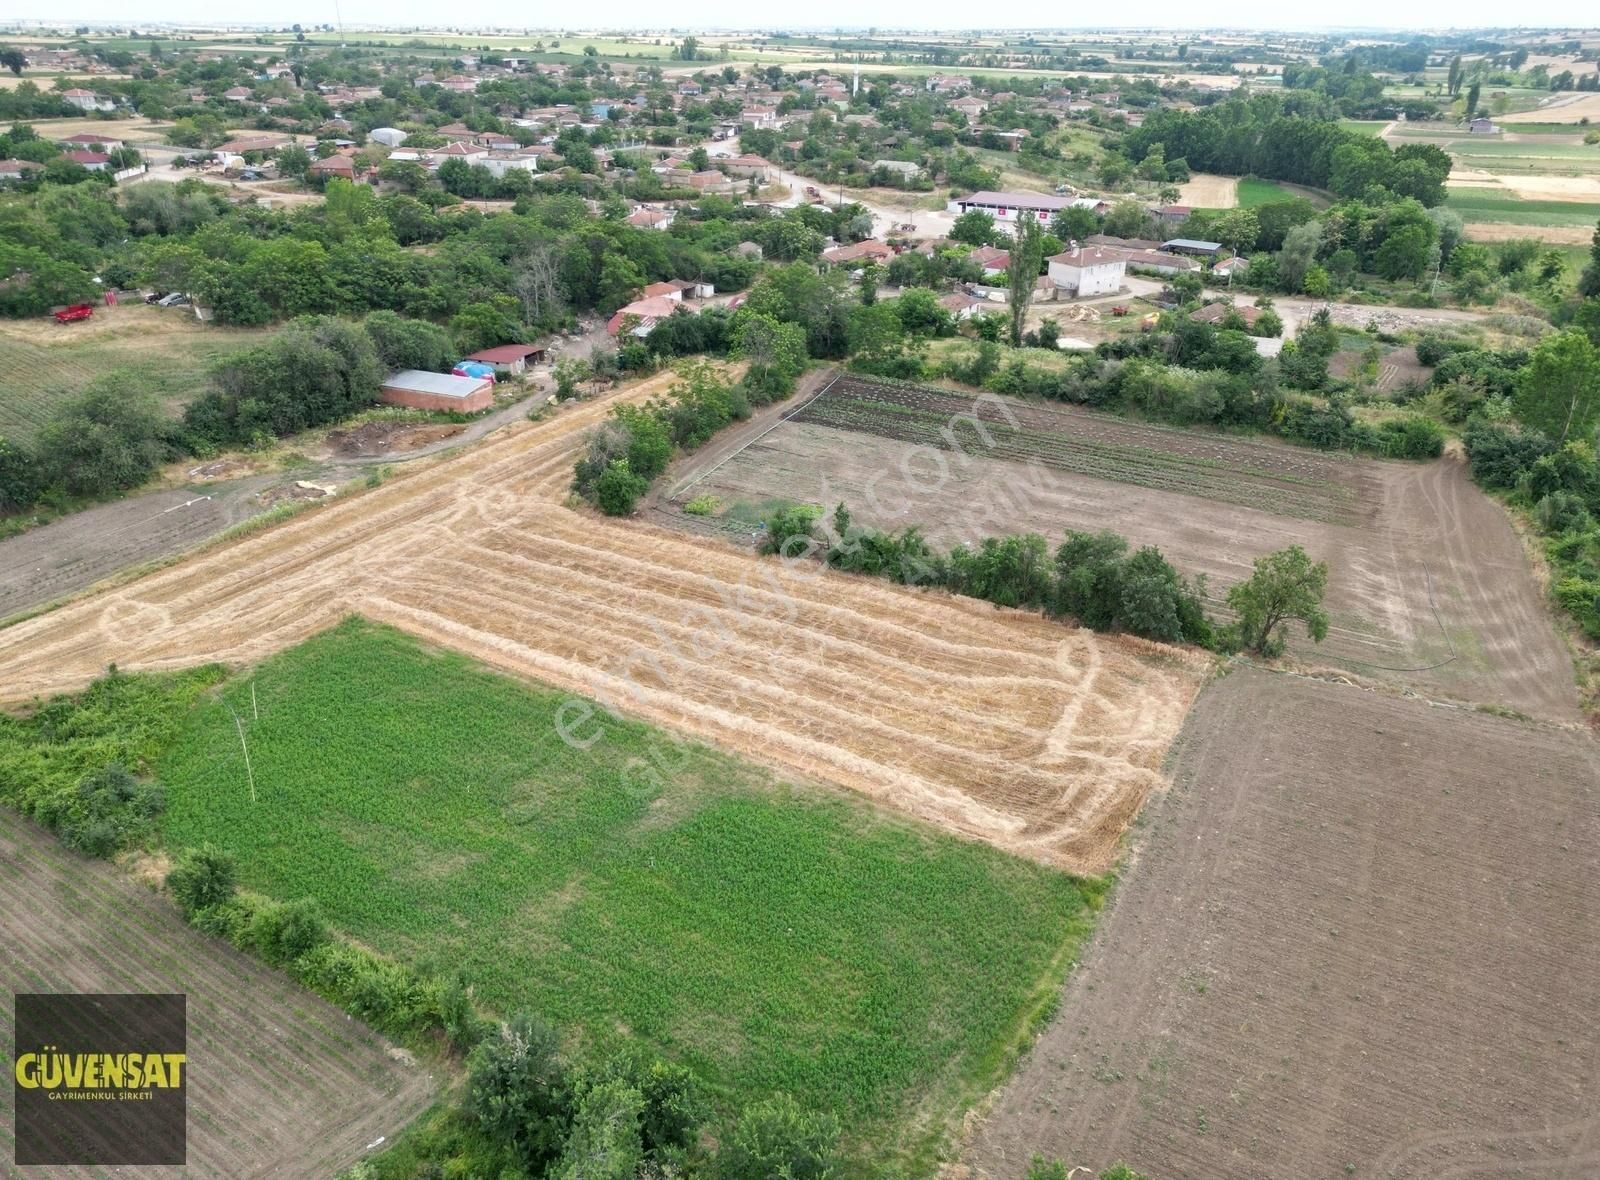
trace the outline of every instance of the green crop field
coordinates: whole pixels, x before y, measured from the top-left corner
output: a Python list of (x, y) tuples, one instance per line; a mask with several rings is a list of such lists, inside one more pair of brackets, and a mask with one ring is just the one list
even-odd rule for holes
[(1379, 120), (1368, 120), (1340, 119), (1339, 123), (1344, 129), (1374, 136), (1380, 134), (1387, 125), (1387, 121)]
[(1460, 214), (1464, 220), (1471, 222), (1497, 222), (1535, 226), (1593, 226), (1600, 218), (1600, 204), (1543, 200), (1523, 200), (1507, 194), (1481, 188), (1452, 186), (1447, 189), (1446, 205)]
[(1271, 181), (1252, 177), (1244, 177), (1238, 183), (1237, 190), (1238, 206), (1248, 209), (1266, 204), (1294, 199), (1297, 194)]
[(182, 308), (161, 312), (140, 308), (115, 309), (109, 314), (129, 317), (138, 326), (128, 331), (96, 335), (92, 326), (58, 326), (47, 320), (13, 322), (0, 326), (0, 354), (7, 362), (0, 366), (0, 434), (30, 440), (56, 407), (100, 376), (124, 377), (127, 384), (152, 391), (168, 411), (175, 414), (204, 389), (211, 364), (261, 338), (257, 331), (197, 325)]
[(480, 1001), (502, 1014), (531, 1008), (570, 1031), (580, 1050), (607, 1050), (630, 1040), (691, 1065), (730, 1106), (781, 1090), (839, 1113), (859, 1159), (930, 1159), (962, 1110), (997, 1083), (1034, 1022), (1049, 1008), (1104, 888), (874, 810), (866, 801), (834, 791), (785, 785), (751, 766), (638, 723), (605, 720), (602, 738), (586, 751), (566, 744), (555, 729), (564, 695), (497, 676), (457, 654), (435, 652), (396, 632), (354, 619), (266, 663), (222, 691), (245, 722), (257, 798), (253, 803), (232, 715), (219, 698), (201, 700), (156, 768), (168, 794), (163, 836), (172, 848), (212, 841), (237, 853), (242, 884), (277, 898), (315, 897), (333, 925), (383, 953), (466, 974)]

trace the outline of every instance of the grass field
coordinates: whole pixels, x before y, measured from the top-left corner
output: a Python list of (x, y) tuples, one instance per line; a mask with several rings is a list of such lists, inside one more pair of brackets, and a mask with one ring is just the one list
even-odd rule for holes
[(1460, 214), (1464, 220), (1471, 222), (1502, 222), (1537, 226), (1570, 227), (1593, 226), (1600, 218), (1600, 205), (1554, 200), (1526, 200), (1488, 189), (1470, 186), (1448, 186), (1446, 205)]
[(7, 362), (0, 366), (0, 434), (30, 439), (58, 405), (99, 377), (120, 372), (137, 384), (154, 392), (167, 410), (175, 414), (205, 388), (207, 373), (214, 362), (262, 338), (260, 332), (198, 324), (184, 309), (157, 310), (139, 305), (124, 305), (113, 309), (98, 308), (94, 319), (83, 324), (59, 325), (46, 318), (0, 322), (0, 354)]
[(1297, 194), (1271, 181), (1253, 177), (1245, 177), (1238, 182), (1237, 191), (1238, 205), (1243, 208), (1252, 208), (1270, 203), (1294, 199)]
[(1339, 123), (1344, 129), (1364, 134), (1377, 136), (1389, 124), (1382, 120), (1366, 120), (1340, 119)]
[[(246, 721), (258, 803), (252, 804), (232, 715), (219, 700), (203, 701), (158, 767), (169, 796), (163, 834), (173, 847), (211, 840), (237, 852), (243, 884), (280, 898), (315, 896), (334, 925), (380, 951), (466, 973), (481, 1001), (502, 1014), (530, 1007), (573, 1032), (583, 1050), (634, 1041), (691, 1064), (729, 1104), (780, 1090), (838, 1112), (861, 1159), (914, 1158), (926, 1163), (961, 1111), (992, 1087), (1055, 991), (1098, 902), (1101, 887), (877, 811), (853, 797), (779, 784), (751, 766), (637, 723), (605, 722), (606, 738), (587, 752), (566, 745), (554, 729), (562, 695), (498, 677), (458, 655), (436, 653), (395, 632), (353, 620), (259, 666), (251, 686), (236, 682), (225, 693)], [(671, 761), (660, 780), (645, 772), (658, 755)]]

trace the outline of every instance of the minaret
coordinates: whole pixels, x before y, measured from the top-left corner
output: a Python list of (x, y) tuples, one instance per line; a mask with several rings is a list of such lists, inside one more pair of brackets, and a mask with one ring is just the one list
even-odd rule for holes
[(852, 91), (852, 98), (856, 97), (859, 93), (860, 77), (860, 60), (859, 57), (855, 64)]

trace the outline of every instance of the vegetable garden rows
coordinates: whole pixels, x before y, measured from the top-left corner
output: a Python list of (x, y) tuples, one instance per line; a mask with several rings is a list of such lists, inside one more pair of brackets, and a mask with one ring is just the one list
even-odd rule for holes
[(804, 408), (793, 420), (951, 450), (951, 415), (972, 413), (981, 419), (992, 436), (993, 446), (986, 446), (969, 424), (955, 434), (959, 444), (981, 452), (985, 458), (1038, 463), (1064, 471), (1251, 507), (1281, 515), (1338, 524), (1356, 524), (1358, 495), (1352, 488), (1333, 481), (1242, 466), (1225, 458), (1205, 458), (1153, 447), (1082, 437), (1072, 421), (1059, 421), (1052, 426), (1010, 425), (992, 410), (929, 390), (873, 384), (863, 390), (858, 379), (839, 382)]

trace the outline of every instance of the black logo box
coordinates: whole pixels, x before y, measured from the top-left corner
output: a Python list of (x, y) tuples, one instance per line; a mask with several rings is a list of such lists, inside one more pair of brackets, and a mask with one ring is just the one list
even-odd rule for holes
[(177, 1086), (121, 1086), (90, 1090), (83, 1087), (23, 1085), (23, 1076), (38, 1081), (37, 1067), (49, 1058), (22, 1062), (27, 1054), (186, 1054), (186, 996), (182, 994), (21, 994), (15, 997), (15, 1044), (11, 1059), (15, 1100), (15, 1165), (179, 1165), (186, 1164), (187, 1060), (182, 1064)]

